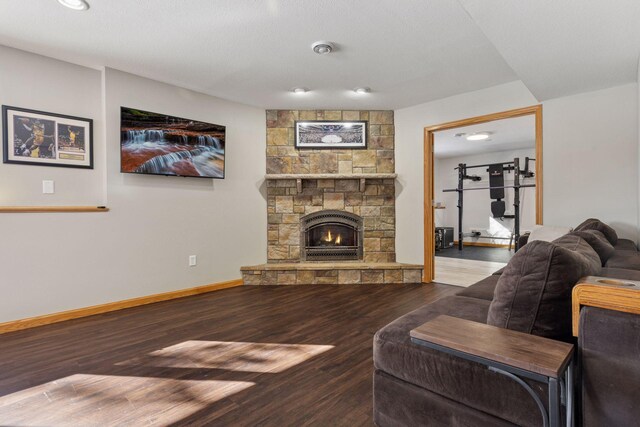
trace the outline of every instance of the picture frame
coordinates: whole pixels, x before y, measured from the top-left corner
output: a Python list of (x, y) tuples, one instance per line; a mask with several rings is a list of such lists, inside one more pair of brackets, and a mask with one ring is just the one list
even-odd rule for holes
[(344, 121), (321, 120), (295, 121), (295, 149), (366, 149), (368, 142), (368, 121), (364, 120)]
[(3, 105), (2, 110), (3, 138), (3, 163), (12, 164), (93, 169), (93, 120), (86, 118)]

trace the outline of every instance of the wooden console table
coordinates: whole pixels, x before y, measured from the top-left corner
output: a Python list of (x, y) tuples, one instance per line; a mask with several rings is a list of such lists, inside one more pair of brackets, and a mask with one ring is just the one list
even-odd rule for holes
[(640, 314), (640, 281), (593, 276), (589, 276), (580, 280), (578, 284), (573, 288), (572, 295), (572, 317), (573, 335), (577, 337), (579, 332), (579, 322), (580, 310), (582, 306), (588, 306), (636, 314)]
[[(574, 345), (545, 338), (444, 315), (440, 315), (410, 332), (411, 339), (414, 343), (487, 366), (489, 370), (507, 376), (523, 387), (535, 400), (542, 415), (544, 426), (556, 427), (561, 425), (561, 405), (566, 405), (566, 426), (573, 426), (573, 363)], [(549, 395), (549, 411), (546, 410), (540, 398), (535, 392), (522, 378), (528, 378), (548, 385)]]

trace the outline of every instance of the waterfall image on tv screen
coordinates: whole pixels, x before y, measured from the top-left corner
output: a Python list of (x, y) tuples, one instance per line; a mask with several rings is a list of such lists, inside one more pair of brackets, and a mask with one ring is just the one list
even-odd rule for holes
[(125, 107), (121, 107), (121, 172), (132, 173), (212, 178), (224, 178), (225, 168), (225, 126), (218, 125)]

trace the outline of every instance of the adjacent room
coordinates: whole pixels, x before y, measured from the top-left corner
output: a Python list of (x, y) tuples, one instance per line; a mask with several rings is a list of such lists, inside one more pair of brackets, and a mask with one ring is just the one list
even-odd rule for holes
[(536, 183), (542, 183), (542, 177), (536, 178), (536, 132), (534, 115), (527, 115), (466, 126), (456, 127), (434, 133), (433, 164), (436, 274), (435, 282), (461, 286), (468, 286), (504, 267), (515, 253), (519, 236), (528, 234), (536, 225)]
[(4, 0), (0, 2), (0, 151), (0, 266), (0, 426), (52, 426), (627, 426), (638, 425), (640, 310), (640, 3), (633, 1), (377, 0), (217, 0)]

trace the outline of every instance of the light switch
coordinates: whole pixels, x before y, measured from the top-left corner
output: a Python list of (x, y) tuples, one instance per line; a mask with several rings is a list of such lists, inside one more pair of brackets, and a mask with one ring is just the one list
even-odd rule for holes
[(54, 181), (52, 180), (43, 180), (42, 183), (42, 188), (43, 194), (54, 194)]

